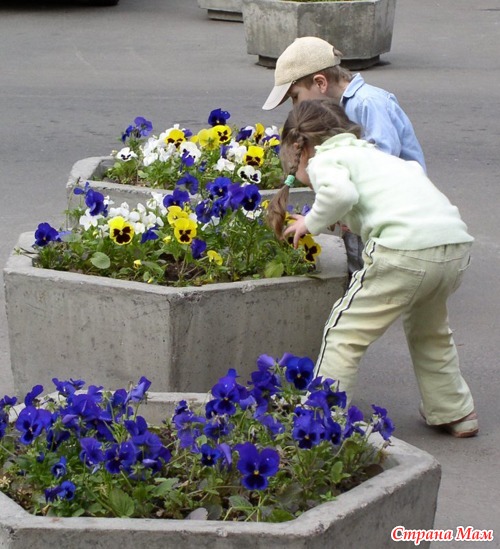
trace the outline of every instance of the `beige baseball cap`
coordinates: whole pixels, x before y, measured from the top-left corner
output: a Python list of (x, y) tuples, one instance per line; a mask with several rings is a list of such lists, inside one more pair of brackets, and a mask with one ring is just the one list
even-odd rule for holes
[(324, 40), (316, 37), (302, 37), (296, 39), (292, 44), (287, 47), (277, 60), (274, 76), (275, 78), (275, 85), (268, 97), (262, 108), (265, 110), (270, 110), (280, 105), (284, 100), (289, 89), (294, 82), (306, 76), (333, 66), (339, 65), (341, 61), (339, 53), (331, 44)]

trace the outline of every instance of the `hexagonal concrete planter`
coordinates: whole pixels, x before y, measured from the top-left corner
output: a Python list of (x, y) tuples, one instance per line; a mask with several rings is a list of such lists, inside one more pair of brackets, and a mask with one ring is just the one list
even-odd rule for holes
[[(94, 383), (108, 387), (125, 386), (136, 379), (138, 372), (148, 377), (158, 391), (208, 391), (215, 380), (234, 366), (243, 377), (249, 375), (259, 354), (265, 353), (278, 357), (287, 351), (314, 359), (318, 353), (324, 324), (334, 301), (343, 294), (346, 278), (346, 256), (342, 240), (335, 236), (322, 235), (318, 240), (323, 248), (320, 270), (316, 277), (302, 276), (254, 280), (178, 288), (35, 268), (29, 256), (12, 253), (3, 272), (12, 370), (16, 391), (24, 394), (35, 384), (50, 385), (53, 377), (64, 379), (87, 376)], [(33, 233), (24, 233), (18, 243), (19, 247), (29, 250), (34, 241)]]
[(198, 0), (198, 5), (199, 7), (207, 10), (208, 19), (239, 22), (243, 22), (242, 9), (242, 0)]
[[(382, 473), (339, 497), (335, 501), (322, 504), (292, 521), (279, 524), (188, 520), (109, 518), (64, 518), (32, 516), (0, 491), (0, 547), (7, 549), (44, 548), (54, 546), (60, 549), (74, 549), (78, 547), (89, 547), (107, 549), (135, 549), (138, 545), (151, 549), (198, 549), (202, 548), (225, 549), (241, 549), (245, 547), (256, 549), (323, 549), (384, 548), (391, 545), (391, 530), (401, 524), (407, 529), (429, 529), (433, 528), (441, 470), (433, 456), (394, 438)], [(151, 423), (157, 423), (172, 412), (175, 405), (181, 399), (197, 402), (205, 398), (205, 394), (171, 394), (151, 393), (149, 402), (141, 408), (141, 413)], [(398, 547), (414, 547), (413, 542), (401, 542)], [(430, 542), (421, 542), (419, 547), (429, 548)]]
[(258, 56), (258, 64), (274, 67), (276, 60), (281, 54), (296, 38), (306, 36), (316, 36), (329, 42), (344, 54), (343, 64), (354, 69), (367, 67), (375, 64), (379, 61), (380, 55), (389, 51), (391, 47), (395, 12), (396, 0), (364, 0), (309, 2), (299, 2), (280, 0), (243, 0), (243, 16), (247, 45), (247, 52)]
[[(89, 157), (78, 161), (73, 165), (66, 185), (67, 195), (69, 200), (73, 199), (73, 190), (77, 187), (83, 188), (88, 180), (91, 187), (107, 196), (117, 204), (127, 202), (131, 207), (136, 206), (139, 202), (144, 204), (150, 197), (151, 190), (163, 194), (167, 194), (171, 192), (164, 189), (153, 189), (143, 186), (126, 185), (102, 180), (107, 169), (113, 165), (113, 157), (109, 156), (102, 156), (100, 157)], [(301, 188), (295, 188), (291, 190), (290, 199), (290, 203), (295, 206), (300, 208), (306, 204), (312, 205), (314, 198), (314, 192), (308, 188), (305, 187)], [(264, 198), (270, 198), (277, 191), (271, 190), (264, 190), (260, 192)]]

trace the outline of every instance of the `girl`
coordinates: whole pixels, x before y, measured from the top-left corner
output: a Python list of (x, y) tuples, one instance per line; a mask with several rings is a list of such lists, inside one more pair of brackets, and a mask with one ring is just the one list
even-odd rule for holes
[[(370, 344), (379, 338), (398, 317), (402, 316), (404, 329), (422, 399), (421, 412), (428, 424), (441, 426), (455, 437), (469, 437), (478, 434), (478, 422), (471, 393), (460, 372), (457, 352), (448, 323), (447, 299), (458, 287), (469, 262), (469, 251), (473, 240), (457, 210), (426, 176), (422, 167), (416, 161), (406, 161), (378, 150), (374, 145), (360, 139), (361, 128), (349, 120), (340, 106), (330, 99), (300, 102), (288, 116), (282, 134), (281, 158), (287, 177), (285, 185), (272, 200), (268, 212), (268, 221), (280, 238), (293, 238), (294, 247), (305, 233), (317, 234), (336, 223), (344, 224), (362, 238), (364, 266), (354, 274), (345, 295), (335, 304), (327, 321), (315, 374), (335, 379), (350, 401), (357, 380), (358, 364)], [(315, 191), (315, 201), (306, 216), (294, 215), (296, 222), (283, 229), (289, 189), (296, 177)]]

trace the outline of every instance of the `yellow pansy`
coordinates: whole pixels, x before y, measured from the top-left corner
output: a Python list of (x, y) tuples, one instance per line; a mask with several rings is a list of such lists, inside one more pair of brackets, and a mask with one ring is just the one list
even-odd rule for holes
[(225, 144), (230, 142), (231, 138), (231, 129), (229, 126), (225, 125), (217, 125), (213, 127), (213, 131), (217, 136), (218, 139), (220, 143)]
[(186, 140), (185, 135), (183, 131), (178, 129), (172, 129), (169, 133), (164, 139), (165, 143), (172, 143), (178, 148), (181, 143)]
[(134, 235), (134, 229), (132, 224), (128, 222), (121, 216), (117, 216), (110, 220), (108, 224), (109, 229), (110, 233), (110, 237), (116, 244), (121, 245), (129, 244), (131, 242)]
[(278, 138), (274, 137), (273, 137), (267, 141), (267, 145), (270, 147), (275, 147), (280, 145), (280, 141)]
[(188, 213), (181, 208), (180, 206), (174, 205), (167, 208), (167, 219), (170, 225), (172, 225), (179, 219), (186, 218), (188, 217)]
[(264, 135), (265, 131), (265, 127), (260, 123), (257, 123), (255, 126), (255, 132), (253, 137), (257, 143), (261, 140)]
[(315, 263), (317, 259), (321, 252), (321, 247), (313, 238), (310, 234), (306, 234), (299, 240), (299, 245), (303, 246), (305, 253), (305, 260), (310, 263)]
[(140, 259), (136, 259), (135, 261), (134, 259), (134, 268), (138, 269), (142, 264), (142, 261)]
[(213, 250), (209, 250), (207, 253), (207, 257), (208, 257), (210, 262), (213, 262), (220, 266), (223, 262), (222, 256), (217, 252)]
[(217, 134), (214, 130), (214, 128), (210, 128), (208, 129), (203, 129), (199, 131), (197, 135), (200, 146), (206, 149), (211, 150), (217, 149), (219, 146), (219, 138)]
[(180, 243), (185, 244), (190, 244), (197, 233), (197, 222), (187, 217), (185, 218), (180, 218), (173, 224), (174, 230), (174, 236)]
[(250, 165), (255, 167), (259, 167), (263, 164), (264, 158), (264, 149), (261, 147), (252, 145), (248, 148), (247, 152), (244, 157), (245, 164)]

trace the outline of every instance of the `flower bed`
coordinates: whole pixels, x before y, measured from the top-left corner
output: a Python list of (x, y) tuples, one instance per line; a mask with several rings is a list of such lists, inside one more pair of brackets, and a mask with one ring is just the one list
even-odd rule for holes
[[(189, 190), (193, 195), (199, 190), (204, 195), (207, 184), (220, 177), (230, 180), (232, 184), (243, 186), (255, 185), (263, 199), (268, 199), (283, 182), (283, 175), (279, 158), (280, 138), (279, 129), (275, 126), (265, 127), (259, 123), (238, 128), (227, 125), (231, 113), (216, 108), (208, 115), (207, 126), (196, 132), (176, 124), (155, 136), (152, 123), (140, 116), (123, 133), (121, 139), (123, 147), (107, 157), (92, 157), (78, 162), (73, 166), (67, 185), (68, 197), (72, 198), (75, 188), (83, 188), (87, 185), (107, 196), (118, 205), (125, 200), (132, 207), (148, 199), (152, 189), (161, 194), (171, 194), (176, 189)], [(296, 209), (312, 204), (315, 195), (306, 187), (300, 187), (292, 190), (291, 203)]]
[[(3, 474), (2, 489), (41, 516), (32, 517), (1, 493), (0, 541), (8, 548), (31, 542), (40, 547), (52, 542), (70, 548), (75, 542), (107, 547), (134, 547), (138, 539), (152, 547), (182, 544), (188, 547), (212, 546), (234, 548), (251, 541), (255, 547), (313, 547), (319, 547), (335, 534), (335, 547), (384, 546), (394, 525), (403, 524), (408, 528), (432, 528), (440, 471), (439, 465), (427, 454), (398, 441), (384, 451), (394, 428), (385, 409), (374, 405), (366, 420), (356, 407), (345, 408), (345, 394), (336, 390), (334, 381), (312, 376), (313, 362), (287, 353), (279, 360), (262, 354), (247, 386), (240, 385), (237, 373), (231, 369), (213, 386), (209, 395), (174, 395), (182, 401), (172, 402), (173, 395), (153, 395), (151, 415), (162, 418), (174, 413), (160, 429), (147, 424), (149, 403), (137, 412), (137, 408), (151, 382), (143, 376), (135, 387), (106, 393), (94, 385), (81, 393), (82, 380), (54, 381), (58, 393), (41, 400), (42, 386), (34, 386), (17, 409), (15, 399), (5, 396), (0, 402), (0, 466)], [(149, 515), (159, 518), (173, 516), (176, 520), (148, 520)], [(122, 518), (77, 518), (84, 514), (94, 517), (118, 516)]]

